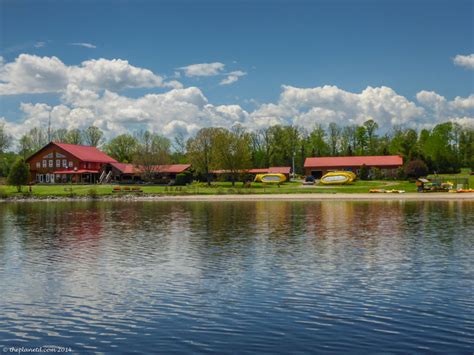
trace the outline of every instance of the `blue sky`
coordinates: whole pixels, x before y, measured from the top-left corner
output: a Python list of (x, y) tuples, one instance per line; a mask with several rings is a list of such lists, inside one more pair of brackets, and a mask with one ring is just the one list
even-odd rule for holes
[[(66, 66), (80, 66), (83, 61), (105, 59), (125, 59), (131, 66), (148, 70), (168, 81), (178, 80), (183, 90), (196, 87), (200, 92), (188, 90), (186, 99), (195, 104), (201, 94), (213, 107), (227, 106), (239, 106), (245, 113), (237, 113), (238, 118), (223, 117), (225, 124), (232, 124), (232, 120), (258, 127), (273, 123), (295, 123), (285, 116), (308, 112), (313, 109), (319, 117), (336, 120), (342, 124), (349, 123), (351, 115), (378, 115), (372, 111), (352, 112), (335, 107), (339, 98), (331, 104), (320, 101), (330, 89), (297, 92), (296, 96), (312, 103), (301, 112), (302, 102), (282, 103), (285, 90), (282, 85), (303, 89), (337, 87), (340, 91), (330, 95), (360, 95), (369, 86), (375, 88), (387, 87), (425, 112), (411, 112), (403, 123), (428, 124), (440, 119), (440, 115), (452, 118), (468, 120), (472, 118), (471, 96), (473, 92), (473, 71), (468, 57), (462, 66), (454, 62), (456, 56), (468, 56), (473, 53), (473, 3), (469, 1), (367, 1), (230, 1), (5, 1), (1, 2), (1, 53), (3, 64), (14, 63), (21, 54), (31, 55), (31, 59), (56, 57)], [(82, 107), (80, 103), (64, 100), (64, 87), (35, 94), (31, 88), (24, 87), (11, 94), (5, 90), (0, 98), (0, 117), (11, 126), (22, 123), (41, 122), (41, 114), (36, 118), (20, 104), (46, 104), (50, 110), (61, 104), (71, 109)], [(100, 96), (105, 88), (129, 99), (138, 99), (147, 94), (167, 94), (172, 86), (133, 84), (119, 89), (93, 84)], [(219, 63), (224, 66), (214, 75), (187, 76), (184, 67), (201, 63)], [(128, 122), (123, 118), (115, 128), (118, 132), (128, 125), (144, 125), (153, 129), (172, 122), (148, 115), (146, 119)], [(214, 122), (211, 117), (200, 119), (183, 119), (184, 124), (195, 128)], [(84, 124), (101, 124), (113, 131), (113, 112), (107, 122), (101, 122), (99, 117), (84, 119)], [(12, 67), (9, 74), (0, 74), (0, 83), (20, 82), (22, 78), (13, 78)], [(43, 80), (54, 80), (47, 76), (34, 74), (35, 63), (17, 75), (35, 75)], [(465, 110), (454, 112), (454, 104), (448, 105), (457, 97), (467, 101), (455, 107)], [(225, 85), (219, 84), (232, 73), (237, 73), (235, 82)], [(448, 106), (442, 110), (428, 104), (438, 102), (443, 97)], [(58, 119), (58, 125), (75, 126), (67, 119)], [(416, 100), (420, 92), (429, 92), (435, 95)], [(397, 120), (381, 117), (387, 125), (395, 124)], [(312, 123), (310, 118), (301, 119), (305, 126)], [(275, 114), (273, 105), (286, 112)], [(365, 105), (365, 98), (359, 98), (358, 104)], [(377, 97), (395, 95), (375, 93)], [(210, 115), (201, 110), (198, 115)], [(395, 111), (391, 115), (404, 115)], [(90, 85), (79, 89), (91, 89)], [(89, 102), (85, 108), (94, 106)]]

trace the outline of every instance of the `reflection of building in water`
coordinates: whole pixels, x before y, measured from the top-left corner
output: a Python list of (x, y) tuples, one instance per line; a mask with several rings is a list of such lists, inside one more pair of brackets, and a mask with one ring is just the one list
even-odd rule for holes
[(290, 225), (292, 216), (292, 210), (293, 204), (283, 201), (256, 201), (254, 207), (255, 211), (254, 212), (255, 219), (254, 224), (256, 227), (259, 234), (269, 235), (271, 237), (279, 237), (288, 236), (289, 232), (288, 227)]
[(337, 254), (342, 263), (345, 258), (354, 258), (353, 247), (357, 249), (361, 263), (368, 263), (380, 259), (401, 258), (405, 251), (406, 243), (403, 239), (403, 234), (406, 216), (403, 209), (404, 201), (365, 202), (335, 201), (324, 201), (316, 205), (310, 204), (305, 205), (305, 215), (308, 237), (308, 242), (320, 253), (331, 255)]
[(387, 233), (399, 235), (403, 220), (403, 211), (399, 205), (404, 201), (372, 202), (328, 201), (325, 201), (314, 204), (305, 204), (305, 214), (307, 231), (321, 237), (341, 236), (356, 237), (369, 237), (375, 235), (382, 235)]

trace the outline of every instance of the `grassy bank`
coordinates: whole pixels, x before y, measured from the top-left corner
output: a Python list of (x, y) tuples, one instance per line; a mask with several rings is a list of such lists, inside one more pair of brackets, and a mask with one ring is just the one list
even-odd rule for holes
[[(389, 189), (403, 190), (407, 192), (416, 192), (416, 187), (413, 182), (403, 181), (360, 181), (360, 180), (350, 185), (332, 186), (317, 185), (309, 186), (303, 186), (301, 182), (289, 182), (284, 184), (279, 187), (276, 185), (266, 185), (259, 183), (252, 183), (250, 188), (244, 188), (242, 183), (237, 183), (234, 187), (228, 182), (213, 182), (211, 188), (204, 183), (194, 183), (187, 186), (178, 187), (160, 186), (148, 186), (140, 185), (142, 195), (215, 195), (238, 194), (301, 194), (324, 193), (328, 194), (339, 193), (367, 193), (371, 189)], [(64, 197), (87, 196), (117, 196), (137, 193), (125, 192), (114, 193), (113, 189), (115, 185), (36, 185), (32, 187), (32, 196), (37, 197)], [(17, 193), (15, 188), (11, 186), (0, 186), (0, 197), (21, 197), (28, 191), (28, 187), (23, 187), (23, 193)], [(446, 179), (458, 177), (469, 177), (471, 188), (474, 188), (474, 177), (467, 174), (459, 174), (455, 175), (438, 175)], [(126, 185), (119, 185), (123, 188)]]
[[(140, 186), (143, 194), (174, 195), (202, 195), (247, 194), (271, 194), (312, 193), (366, 193), (371, 189), (383, 188), (388, 189), (399, 189), (408, 192), (415, 192), (416, 188), (415, 184), (404, 181), (356, 181), (354, 184), (341, 186), (326, 186), (320, 185), (308, 186), (304, 186), (299, 182), (291, 182), (283, 184), (279, 187), (275, 185), (266, 185), (259, 183), (254, 183), (248, 188), (244, 188), (242, 183), (236, 183), (235, 187), (226, 182), (214, 182), (210, 188), (206, 184), (200, 183), (194, 183), (190, 185), (179, 187), (157, 186)], [(136, 194), (131, 192), (113, 192), (114, 185), (36, 185), (32, 187), (32, 195), (36, 197), (44, 197), (55, 196), (59, 197), (78, 196), (98, 196)], [(28, 191), (28, 187), (23, 187), (23, 193), (17, 193), (15, 188), (11, 186), (0, 186), (0, 196), (8, 197), (21, 196)]]

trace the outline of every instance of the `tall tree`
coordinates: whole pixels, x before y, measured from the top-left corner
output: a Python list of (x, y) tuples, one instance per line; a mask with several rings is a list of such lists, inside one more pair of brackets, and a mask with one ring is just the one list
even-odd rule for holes
[(0, 126), (0, 154), (6, 151), (10, 146), (12, 142), (12, 138), (11, 135), (8, 134), (5, 127), (5, 124), (1, 123)]
[(367, 134), (367, 130), (365, 126), (358, 126), (355, 131), (355, 135), (356, 145), (355, 150), (357, 155), (365, 155), (367, 151), (368, 139)]
[(68, 130), (64, 128), (59, 128), (53, 132), (52, 137), (53, 141), (63, 143), (67, 142)]
[(215, 136), (218, 129), (210, 127), (211, 128), (203, 128), (198, 131), (195, 136), (187, 140), (187, 153), (189, 161), (197, 173), (203, 175), (206, 179), (209, 186), (211, 183), (211, 177), (210, 173), (214, 163), (215, 153), (214, 154), (215, 144)]
[(330, 148), (326, 141), (326, 132), (321, 124), (317, 124), (314, 128), (310, 133), (308, 141), (309, 143), (309, 149), (312, 156), (326, 156), (330, 153)]
[(338, 150), (341, 137), (341, 129), (335, 122), (331, 122), (328, 127), (329, 140), (330, 144), (331, 151), (331, 155), (334, 156), (338, 155)]
[(71, 144), (80, 145), (83, 143), (83, 139), (81, 130), (77, 129), (71, 129), (73, 130), (69, 130), (66, 136), (66, 140), (65, 143)]
[(395, 154), (400, 155), (404, 158), (404, 161), (410, 161), (419, 157), (420, 153), (418, 147), (418, 136), (417, 132), (413, 129), (404, 129), (400, 127), (394, 127), (391, 132), (391, 137), (389, 146), (389, 150), (391, 154)]
[(355, 127), (356, 126), (352, 125), (350, 126), (346, 126), (342, 129), (341, 140), (341, 151), (343, 155), (349, 156), (353, 155), (353, 153), (355, 149)]
[(87, 145), (90, 146), (98, 147), (103, 141), (104, 134), (98, 127), (94, 126), (89, 126), (89, 127), (85, 129), (82, 133), (83, 142)]
[(171, 143), (169, 139), (159, 135), (146, 131), (141, 131), (136, 136), (137, 143), (135, 154), (132, 162), (143, 172), (143, 176), (146, 181), (152, 181), (156, 173), (158, 172), (156, 166), (169, 163), (170, 159), (170, 151)]
[(459, 171), (460, 165), (460, 160), (456, 152), (454, 132), (454, 127), (452, 122), (446, 122), (437, 125), (434, 127), (423, 148), (425, 157), (429, 158), (433, 169), (440, 173), (445, 172), (450, 173)]
[(249, 167), (251, 159), (250, 144), (250, 137), (246, 131), (240, 126), (236, 126), (229, 130), (223, 128), (218, 130), (215, 135), (215, 145), (214, 154), (216, 155), (215, 162), (222, 168), (226, 170), (230, 173), (232, 180), (232, 185), (234, 186), (238, 174), (240, 174), (241, 170)]
[(173, 152), (172, 155), (172, 159), (174, 163), (186, 163), (186, 139), (183, 133), (179, 132), (174, 138), (172, 144), (172, 148)]
[(364, 126), (366, 131), (368, 150), (369, 154), (373, 155), (374, 153), (375, 155), (376, 147), (376, 138), (377, 140), (376, 131), (379, 127), (378, 124), (372, 119), (370, 119), (364, 122)]
[(23, 135), (20, 139), (20, 153), (25, 159), (34, 152), (40, 149), (48, 143), (48, 138), (47, 133), (43, 128), (34, 127), (27, 133)]
[(466, 127), (462, 131), (460, 135), (459, 144), (459, 154), (461, 162), (463, 167), (468, 167), (474, 170), (474, 129)]
[(110, 140), (109, 143), (105, 146), (105, 150), (107, 154), (114, 158), (118, 161), (124, 163), (131, 163), (133, 159), (136, 149), (138, 143), (135, 137), (129, 134), (122, 134)]

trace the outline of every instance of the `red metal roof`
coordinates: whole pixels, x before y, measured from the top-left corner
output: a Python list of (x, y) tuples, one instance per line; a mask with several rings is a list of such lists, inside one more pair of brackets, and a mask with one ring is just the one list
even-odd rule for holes
[[(240, 170), (239, 173), (259, 174), (274, 173), (286, 174), (290, 174), (291, 168), (292, 167), (272, 167), (268, 168), (257, 168)], [(218, 174), (223, 174), (230, 173), (230, 171), (228, 170), (212, 170), (211, 173)]]
[(290, 174), (291, 168), (292, 167), (272, 167), (268, 168), (268, 173), (275, 173), (286, 174)]
[(268, 169), (266, 168), (256, 168), (254, 169), (250, 169), (246, 172), (248, 173), (253, 174), (263, 174), (268, 172)]
[(134, 174), (136, 171), (135, 167), (133, 164), (117, 163), (112, 163), (110, 164), (121, 172), (121, 173), (126, 174)]
[[(172, 164), (170, 165), (157, 165), (153, 166), (153, 171), (157, 173), (181, 173), (186, 170), (192, 165), (188, 164)], [(138, 166), (131, 164), (117, 163), (115, 162), (110, 164), (124, 174), (131, 174), (140, 173), (143, 169)]]
[(403, 165), (403, 159), (399, 156), (394, 155), (390, 156), (355, 156), (333, 157), (314, 157), (306, 158), (304, 166), (305, 168), (322, 167), (344, 167), (361, 166), (365, 164), (367, 166), (399, 166)]
[(116, 162), (116, 160), (106, 154), (95, 147), (89, 146), (77, 145), (53, 142), (51, 143), (59, 147), (77, 158), (82, 161), (86, 162), (109, 163)]

